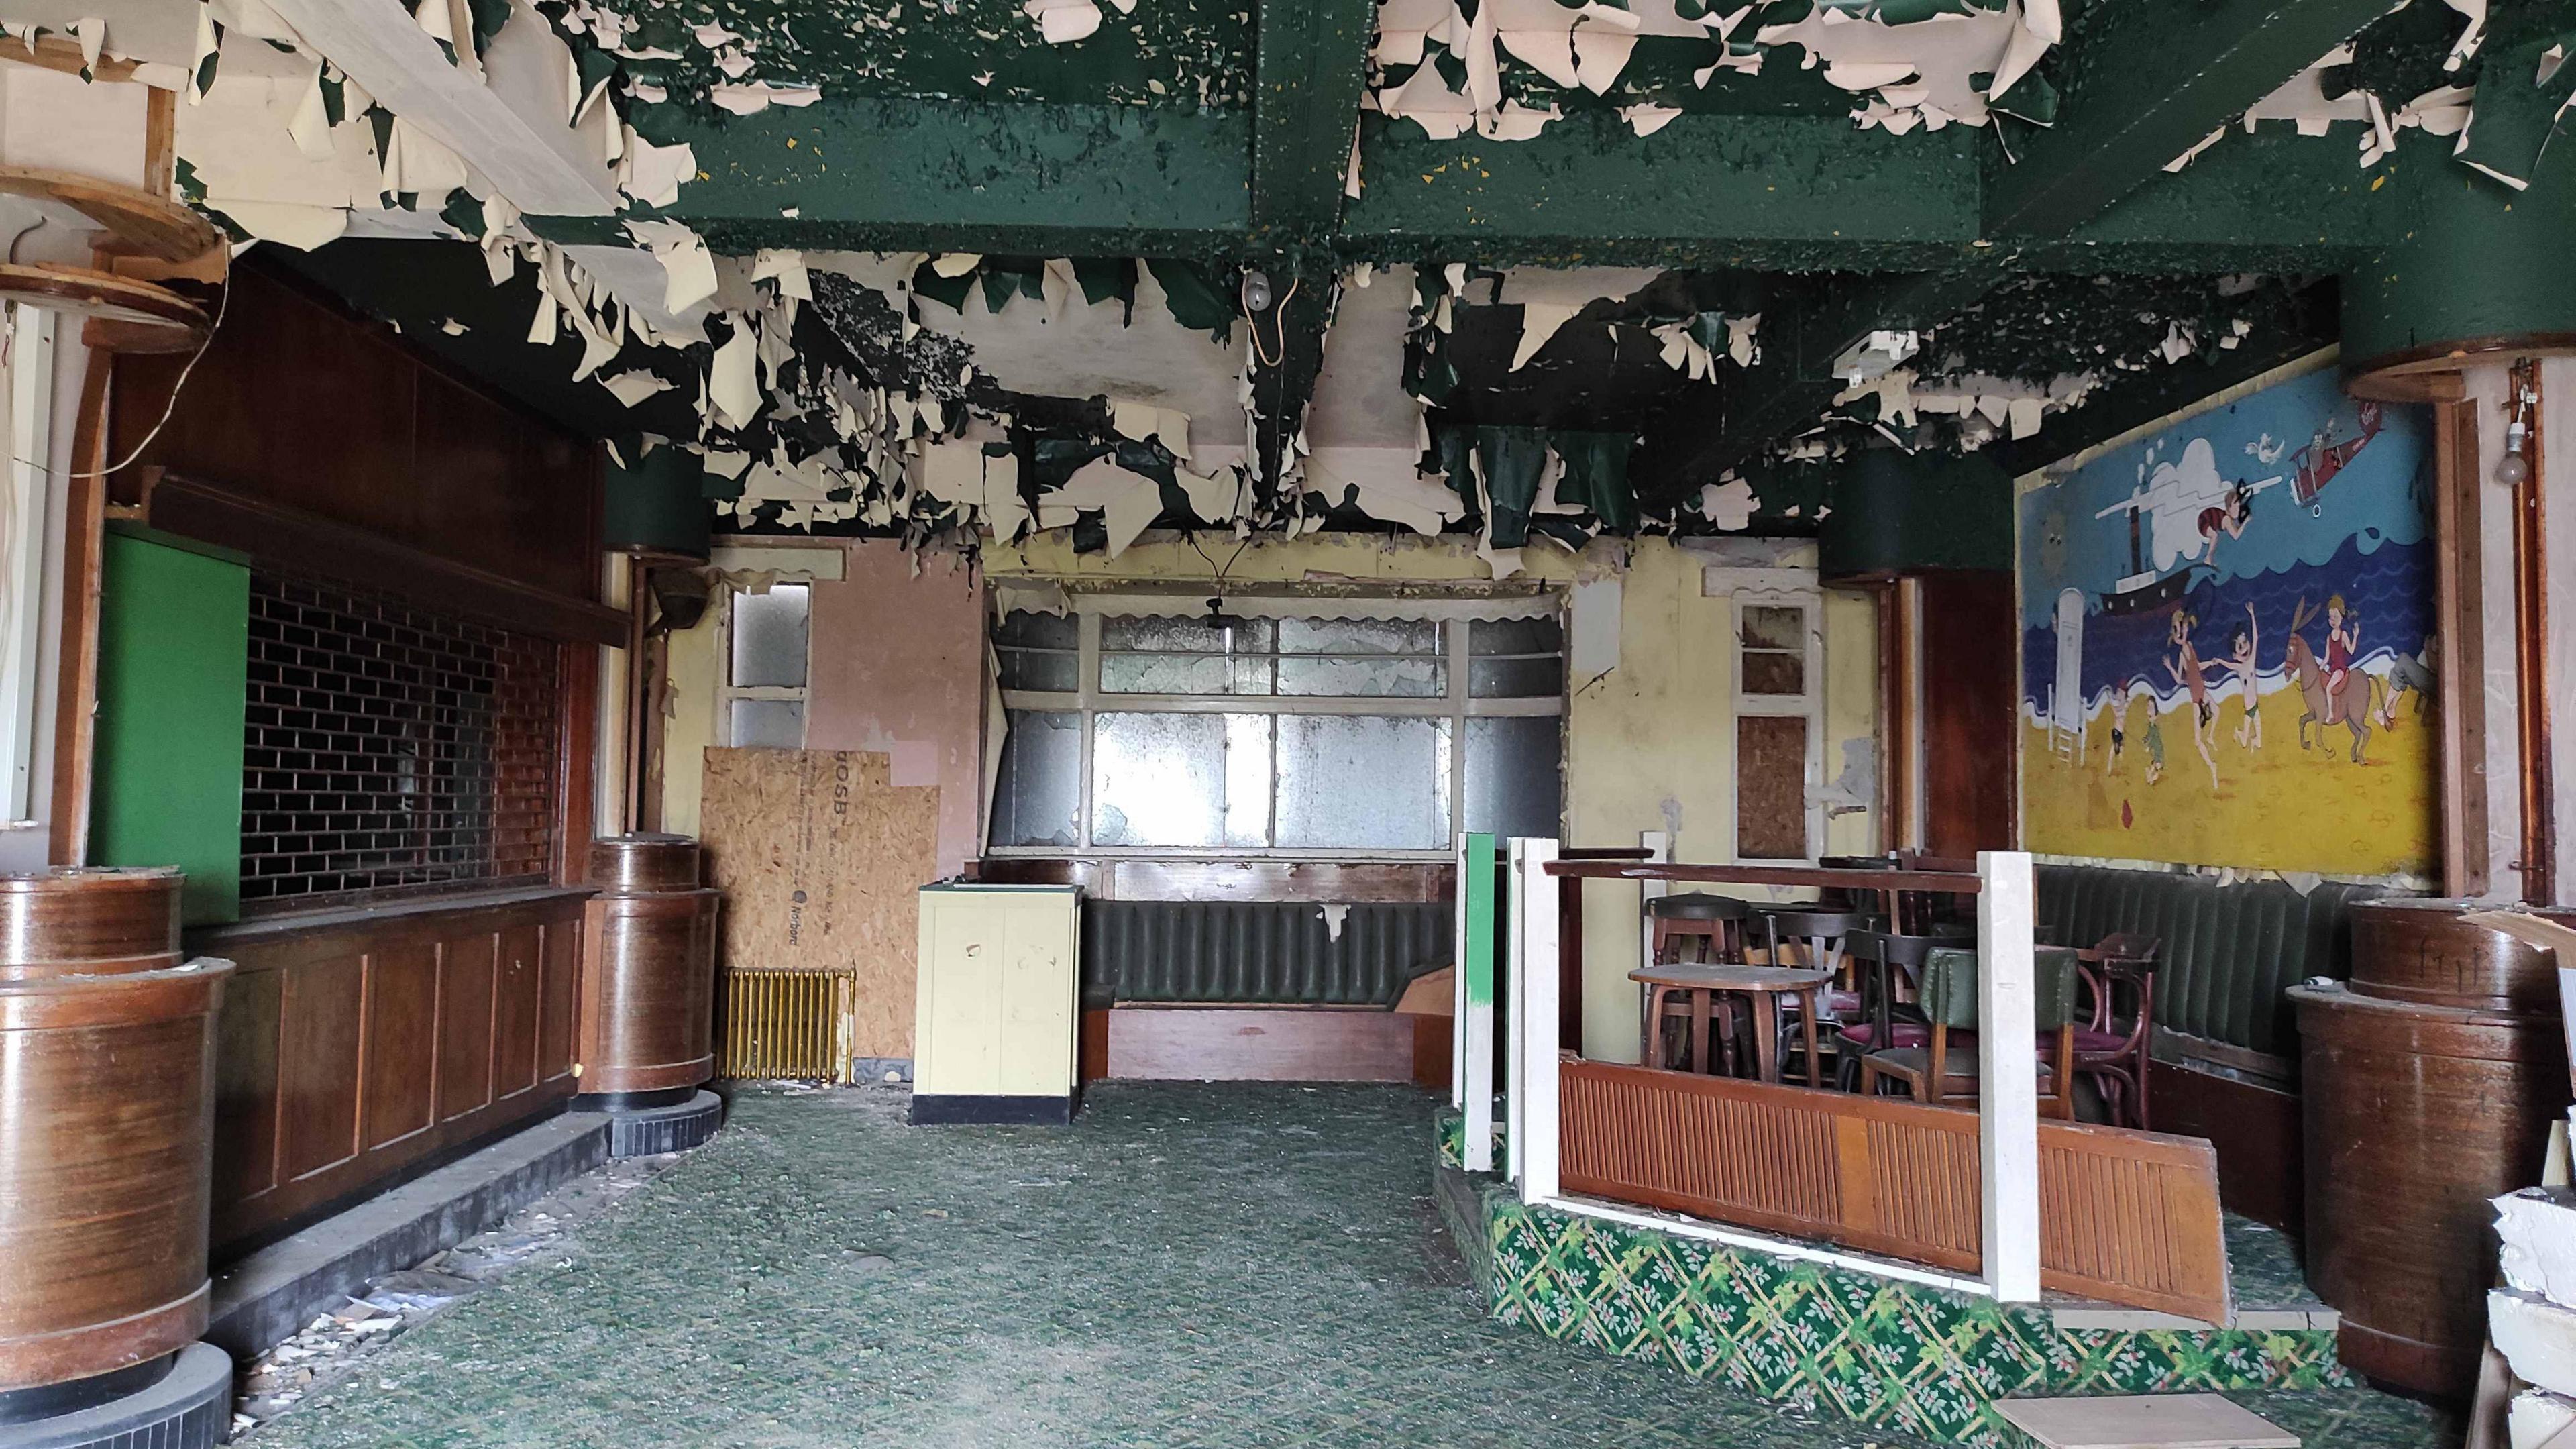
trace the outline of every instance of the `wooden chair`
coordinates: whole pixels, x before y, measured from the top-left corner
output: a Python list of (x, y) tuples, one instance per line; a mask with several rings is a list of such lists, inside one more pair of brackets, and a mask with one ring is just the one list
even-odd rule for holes
[(2078, 969), (2092, 1005), (2085, 1024), (2075, 1032), (2076, 1068), (2080, 1074), (2094, 1079), (2116, 1124), (2152, 1131), (2149, 1103), (2150, 1063), (2154, 1010), (2154, 978), (2161, 946), (2160, 938), (2140, 933), (2113, 933), (2090, 948), (2077, 950)]
[(1857, 976), (1857, 1010), (1843, 1017), (1833, 1040), (1838, 1059), (1837, 1082), (1847, 1091), (1858, 1083), (1862, 1059), (1881, 1048), (1929, 1046), (1931, 1027), (1909, 1000), (1901, 1004), (1894, 993), (1900, 979), (1919, 983), (1929, 952), (1950, 943), (1935, 937), (1902, 935), (1878, 931), (1855, 931), (1844, 937), (1843, 946)]
[[(1972, 1040), (1957, 1039), (1978, 1029), (1977, 954), (1972, 948), (1940, 947), (1929, 952), (1923, 968), (1921, 1003), (1931, 1028), (1927, 1046), (1876, 1049), (1862, 1059), (1861, 1092), (1876, 1095), (1883, 1079), (1903, 1084), (1914, 1099), (1933, 1105), (1967, 1105), (1979, 1098), (1977, 1055)], [(2075, 951), (2045, 946), (2037, 950), (2034, 1014), (2040, 1111), (2071, 1121), (2074, 1115), (2074, 1039), (2078, 977)]]
[[(1759, 909), (1767, 965), (1836, 971), (1837, 984), (1823, 992), (1821, 1018), (1838, 1022), (1849, 1019), (1861, 1007), (1857, 991), (1852, 987), (1846, 943), (1850, 936), (1876, 925), (1876, 918), (1857, 911), (1815, 910), (1792, 906)], [(1802, 1009), (1795, 998), (1782, 1001), (1779, 1050), (1784, 1061), (1793, 1038), (1803, 1037)]]

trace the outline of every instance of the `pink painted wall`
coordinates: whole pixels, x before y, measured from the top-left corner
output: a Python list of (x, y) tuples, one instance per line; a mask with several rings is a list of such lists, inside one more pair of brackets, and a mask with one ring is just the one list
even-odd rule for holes
[(846, 543), (845, 578), (813, 584), (807, 744), (811, 749), (880, 751), (889, 754), (891, 783), (898, 786), (933, 785), (940, 787), (940, 860), (942, 875), (954, 875), (976, 854), (981, 817), (985, 681), (984, 598), (982, 580), (952, 554), (924, 553), (916, 577), (912, 558), (890, 539)]

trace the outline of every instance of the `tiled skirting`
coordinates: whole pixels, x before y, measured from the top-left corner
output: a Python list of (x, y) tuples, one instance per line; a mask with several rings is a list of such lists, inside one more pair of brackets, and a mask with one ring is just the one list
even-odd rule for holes
[(1717, 1377), (1739, 1390), (1938, 1441), (1992, 1447), (2020, 1442), (1991, 1407), (2005, 1397), (2347, 1386), (2354, 1382), (2336, 1360), (2332, 1326), (2140, 1328), (2077, 1326), (2092, 1321), (2041, 1306), (2000, 1305), (1974, 1296), (1553, 1208), (1525, 1206), (1507, 1186), (1460, 1169), (1458, 1114), (1444, 1111), (1438, 1124), (1438, 1205), (1496, 1318), (1626, 1357), (1655, 1359), (1694, 1377)]

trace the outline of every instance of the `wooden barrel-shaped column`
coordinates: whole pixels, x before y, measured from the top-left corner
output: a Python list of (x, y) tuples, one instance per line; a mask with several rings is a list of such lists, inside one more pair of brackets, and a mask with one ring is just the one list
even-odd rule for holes
[(2348, 984), (2293, 988), (2302, 1039), (2307, 1269), (2313, 1288), (2340, 1314), (2339, 1355), (2344, 1365), (2378, 1380), (2431, 1394), (2464, 1396), (2473, 1388), (2486, 1329), (2485, 1298), (2497, 1266), (2491, 1198), (2537, 1182), (2551, 1122), (2569, 1103), (2569, 1076), (2553, 964), (2545, 954), (2461, 918), (2481, 906), (2437, 899), (2361, 903), (2352, 910), (2354, 973)]
[(589, 879), (599, 892), (588, 902), (580, 1020), (581, 1092), (586, 1096), (626, 1097), (691, 1089), (712, 1078), (717, 891), (699, 884), (700, 847), (690, 836), (640, 833), (595, 839), (590, 850)]
[(60, 870), (0, 877), (0, 1393), (97, 1378), (175, 1352), (199, 1337), (206, 1325), (215, 1013), (231, 962), (180, 959), (180, 873), (174, 870)]

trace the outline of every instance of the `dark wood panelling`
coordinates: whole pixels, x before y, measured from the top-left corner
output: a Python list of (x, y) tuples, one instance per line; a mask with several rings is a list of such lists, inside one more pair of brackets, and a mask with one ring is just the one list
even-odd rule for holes
[(356, 1151), (365, 976), (363, 958), (355, 953), (309, 962), (286, 980), (280, 1038), (280, 1110), (281, 1174), (291, 1180), (350, 1158)]
[(2297, 1237), (2302, 1231), (2304, 1191), (2301, 1103), (2295, 1094), (2160, 1061), (2152, 1064), (2150, 1092), (2158, 1130), (2208, 1140), (2217, 1154), (2221, 1199), (2226, 1208)]
[(996, 884), (1077, 884), (1092, 898), (1146, 901), (1232, 901), (1346, 903), (1434, 903), (1448, 900), (1454, 884), (1454, 866), (1446, 863), (1347, 863), (1268, 861), (1089, 860), (1061, 858), (990, 857), (977, 862), (977, 879)]
[(540, 928), (532, 923), (512, 927), (498, 934), (493, 1061), (495, 1098), (507, 1098), (533, 1088), (538, 1080), (538, 1042), (544, 971)]
[(215, 1154), (211, 1199), (218, 1204), (252, 1198), (277, 1186), (277, 1138), (280, 1110), (279, 1048), (284, 974), (276, 969), (253, 970), (244, 965), (227, 982), (217, 1017), (216, 1064), (217, 1094), (215, 1137), (225, 1148)]
[(2013, 772), (1996, 764), (2011, 759), (2019, 693), (2013, 641), (2020, 633), (2012, 577), (2003, 571), (1925, 573), (1920, 579), (1921, 710), (1923, 789), (1922, 850), (1936, 856), (1971, 858), (1980, 850), (2012, 848), (2017, 814)]
[[(235, 268), (224, 326), (195, 368), (166, 427), (143, 451), (139, 466), (164, 468), (572, 599), (596, 600), (600, 466), (595, 445), (445, 374), (380, 324), (363, 320), (255, 260)], [(126, 355), (117, 360), (110, 452), (123, 459), (158, 421), (186, 357)]]
[(437, 1052), (438, 1104), (442, 1119), (461, 1116), (486, 1106), (493, 1100), (492, 1073), (496, 936), (479, 934), (452, 937), (442, 945), (442, 1010)]
[[(547, 889), (260, 921), (195, 933), (189, 948), (240, 962), (217, 1021), (219, 1109), (215, 1129), (213, 1236), (220, 1258), (415, 1168), (417, 1164), (554, 1109), (575, 1091), (571, 1025), (584, 891)], [(504, 1096), (492, 1096), (497, 1057)]]
[(366, 1147), (379, 1148), (435, 1124), (434, 1080), (408, 1069), (423, 1042), (433, 1040), (438, 1029), (439, 965), (436, 948), (432, 943), (397, 943), (374, 954), (368, 961), (369, 981), (366, 1056)]
[(537, 1038), (538, 1075), (541, 1082), (563, 1077), (571, 1070), (579, 983), (579, 946), (582, 933), (577, 924), (547, 923), (539, 926), (543, 966)]

